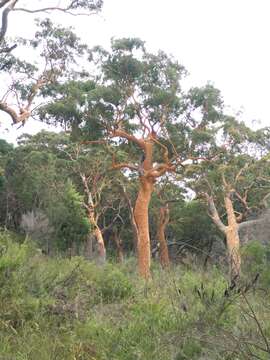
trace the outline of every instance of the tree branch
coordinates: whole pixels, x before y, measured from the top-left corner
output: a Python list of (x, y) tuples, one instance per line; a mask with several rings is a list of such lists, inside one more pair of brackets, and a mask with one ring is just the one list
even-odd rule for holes
[(113, 164), (111, 168), (111, 170), (115, 170), (120, 169), (129, 168), (127, 169), (138, 171), (138, 167), (132, 164), (126, 163), (120, 163), (116, 164)]
[(0, 3), (0, 8), (1, 8), (9, 2), (11, 0), (2, 0)]
[[(12, 0), (8, 6), (3, 10), (2, 15), (2, 21), (0, 33), (0, 44), (3, 42), (5, 35), (7, 31), (8, 23), (8, 16), (10, 11), (14, 10), (14, 6), (15, 6), (18, 0)], [(8, 1), (3, 0), (0, 4), (0, 8), (4, 6), (4, 5), (8, 3)]]
[(245, 170), (249, 167), (249, 163), (246, 163), (243, 168), (240, 169), (236, 176), (234, 181), (234, 185), (236, 185), (240, 177)]
[(92, 14), (96, 14), (97, 12), (97, 10), (90, 12), (78, 13), (70, 11), (70, 9), (69, 7), (65, 8), (55, 7), (49, 7), (45, 8), (37, 9), (34, 10), (22, 8), (16, 8), (12, 10), (17, 11), (19, 11), (33, 14), (34, 13), (46, 12), (51, 11), (58, 11), (63, 12), (69, 15), (76, 16), (88, 16)]
[(37, 95), (38, 91), (45, 85), (51, 82), (52, 80), (52, 74), (48, 73), (46, 77), (43, 73), (38, 79), (37, 78), (35, 85), (34, 83), (30, 90), (27, 98), (27, 102), (25, 106), (21, 106), (19, 110), (19, 113), (10, 106), (4, 101), (0, 101), (0, 110), (1, 110), (7, 113), (12, 118), (13, 124), (24, 123), (31, 115), (32, 110), (31, 109), (34, 100)]
[(125, 131), (121, 129), (115, 129), (117, 130), (113, 130), (112, 134), (109, 136), (112, 138), (118, 137), (127, 139), (129, 141), (136, 143), (141, 149), (145, 150), (145, 144), (144, 140), (140, 139), (139, 139), (133, 135), (128, 133)]
[(217, 227), (224, 233), (225, 233), (227, 229), (227, 225), (226, 227), (221, 220), (215, 205), (214, 202), (213, 197), (208, 195), (207, 193), (203, 193), (202, 195), (206, 198), (208, 204), (208, 208), (210, 213), (209, 215)]
[(0, 110), (4, 111), (5, 112), (11, 117), (14, 124), (17, 124), (21, 122), (23, 123), (30, 117), (31, 113), (32, 112), (27, 109), (20, 109), (20, 113), (19, 114), (6, 103), (0, 101)]
[(241, 230), (249, 227), (258, 225), (263, 223), (267, 220), (264, 218), (260, 218), (262, 219), (250, 220), (246, 221), (239, 224), (238, 225), (239, 230)]
[(167, 164), (160, 164), (158, 165), (157, 165), (153, 168), (151, 170), (147, 171), (145, 175), (146, 177), (150, 177), (157, 178), (163, 175), (167, 172), (174, 172), (176, 167), (175, 165)]

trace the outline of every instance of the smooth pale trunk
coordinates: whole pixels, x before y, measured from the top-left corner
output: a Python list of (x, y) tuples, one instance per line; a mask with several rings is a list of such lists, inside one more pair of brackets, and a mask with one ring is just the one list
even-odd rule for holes
[(168, 248), (165, 235), (165, 230), (169, 220), (168, 208), (166, 207), (161, 207), (160, 210), (158, 227), (157, 236), (159, 243), (159, 252), (160, 262), (163, 268), (168, 267), (170, 264), (168, 249)]
[(226, 238), (228, 255), (228, 259), (230, 270), (230, 278), (233, 279), (240, 276), (241, 268), (240, 244), (239, 233), (239, 228), (234, 211), (233, 207), (232, 202), (229, 196), (225, 196), (225, 206), (227, 214), (228, 220), (228, 225), (226, 231)]
[[(88, 215), (90, 223), (94, 228), (94, 229), (93, 233), (95, 237), (97, 242), (98, 252), (98, 261), (100, 264), (104, 264), (106, 261), (106, 250), (102, 233), (97, 223), (95, 218), (94, 211), (90, 210)], [(89, 234), (90, 237), (93, 234)]]
[(98, 250), (98, 258), (99, 262), (101, 265), (105, 264), (106, 260), (106, 250), (103, 237), (101, 230), (97, 227), (94, 232), (95, 236), (97, 240)]
[(94, 259), (93, 258), (93, 234), (91, 233), (89, 234), (88, 234), (85, 245), (85, 249), (84, 250), (85, 254), (85, 258), (88, 260)]

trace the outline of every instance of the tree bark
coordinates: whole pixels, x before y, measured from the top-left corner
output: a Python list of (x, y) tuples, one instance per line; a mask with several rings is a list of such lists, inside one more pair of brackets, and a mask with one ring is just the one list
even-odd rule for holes
[(157, 232), (157, 236), (159, 243), (159, 252), (160, 262), (163, 268), (169, 267), (170, 263), (168, 248), (165, 235), (165, 230), (167, 225), (169, 221), (169, 208), (167, 203), (166, 205), (161, 207), (160, 209), (159, 216), (158, 228)]
[[(94, 228), (94, 229), (93, 233), (97, 241), (98, 249), (98, 259), (100, 264), (104, 264), (106, 261), (106, 250), (102, 233), (99, 227), (95, 218), (94, 210), (90, 209), (89, 208), (88, 215), (88, 216), (90, 223)], [(92, 233), (90, 233), (89, 236), (92, 236)]]
[(230, 274), (230, 279), (234, 279), (240, 276), (241, 268), (240, 242), (239, 235), (239, 228), (234, 211), (232, 202), (230, 198), (230, 195), (226, 195), (224, 200), (228, 221), (228, 225), (225, 232), (226, 236), (227, 248), (228, 254), (228, 258)]
[(89, 233), (86, 240), (84, 251), (85, 257), (87, 260), (91, 260), (93, 257), (93, 234), (91, 233)]
[(134, 209), (134, 217), (138, 231), (138, 243), (137, 247), (138, 257), (138, 262), (139, 274), (147, 280), (150, 276), (150, 272), (151, 256), (150, 245), (149, 222), (149, 214), (148, 216), (149, 205), (154, 188), (155, 178), (151, 176), (147, 176), (147, 174), (153, 167), (153, 142), (150, 136), (150, 138), (144, 142), (144, 153), (145, 157), (141, 167), (139, 183), (139, 190)]
[(213, 197), (208, 195), (209, 194), (204, 194), (207, 198), (210, 215), (213, 221), (220, 230), (225, 234), (226, 238), (227, 253), (229, 266), (229, 271), (231, 280), (236, 278), (240, 276), (241, 268), (240, 244), (239, 233), (239, 225), (236, 218), (234, 210), (232, 201), (230, 197), (231, 195), (229, 191), (224, 197), (224, 201), (227, 217), (228, 224), (226, 227), (223, 223), (220, 218), (217, 210), (214, 203)]
[(97, 224), (96, 230), (95, 228), (94, 233), (97, 240), (98, 248), (98, 252), (99, 256), (98, 258), (99, 262), (101, 265), (105, 264), (106, 260), (106, 250), (102, 233), (100, 229)]
[(138, 231), (138, 245), (137, 249), (138, 253), (138, 263), (139, 271), (140, 275), (146, 279), (150, 277), (150, 246), (149, 223), (149, 218), (148, 213), (149, 205), (154, 187), (154, 183), (153, 179), (149, 179), (145, 177), (140, 177), (140, 186), (139, 191), (134, 210), (134, 216), (136, 223)]

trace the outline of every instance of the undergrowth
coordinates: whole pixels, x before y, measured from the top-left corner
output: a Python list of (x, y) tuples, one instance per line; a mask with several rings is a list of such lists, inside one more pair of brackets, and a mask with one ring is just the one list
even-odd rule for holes
[[(241, 283), (229, 284), (221, 270), (214, 268), (204, 271), (198, 268), (188, 269), (182, 266), (175, 266), (164, 272), (155, 263), (152, 270), (153, 278), (147, 282), (142, 281), (135, 273), (135, 260), (131, 258), (121, 265), (108, 264), (102, 268), (79, 257), (70, 259), (45, 257), (29, 240), (21, 244), (14, 241), (8, 233), (1, 233), (0, 238), (0, 360), (47, 360), (51, 359), (72, 360), (182, 360), (198, 359), (213, 360), (226, 359), (224, 360), (270, 359), (270, 327), (269, 322), (270, 308), (267, 269), (264, 265), (264, 254), (254, 246), (248, 249), (245, 254), (247, 264), (253, 256), (254, 272), (246, 272)], [(258, 269), (263, 275), (262, 279), (257, 274)]]

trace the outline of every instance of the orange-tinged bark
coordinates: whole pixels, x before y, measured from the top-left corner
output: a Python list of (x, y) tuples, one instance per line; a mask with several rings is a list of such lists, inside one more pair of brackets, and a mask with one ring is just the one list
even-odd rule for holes
[(139, 271), (140, 275), (146, 279), (150, 277), (150, 246), (149, 223), (149, 218), (148, 213), (149, 205), (151, 198), (154, 186), (154, 181), (151, 177), (150, 179), (144, 177), (140, 177), (140, 186), (139, 191), (134, 210), (134, 215), (137, 226), (138, 232), (138, 263)]
[(170, 266), (170, 262), (168, 248), (165, 235), (165, 230), (167, 225), (169, 221), (169, 208), (167, 203), (166, 205), (161, 207), (160, 209), (159, 216), (158, 228), (157, 232), (157, 236), (159, 243), (159, 255), (161, 264), (163, 268)]
[(148, 213), (149, 205), (154, 188), (154, 184), (157, 178), (163, 175), (168, 171), (170, 172), (175, 171), (175, 165), (170, 164), (168, 157), (168, 150), (161, 143), (160, 145), (164, 151), (164, 162), (165, 163), (153, 166), (153, 148), (155, 143), (158, 143), (155, 132), (149, 132), (147, 139), (139, 139), (122, 129), (115, 129), (111, 135), (111, 137), (122, 137), (138, 145), (144, 153), (144, 158), (143, 163), (138, 166), (134, 166), (133, 164), (125, 163), (117, 164), (113, 156), (113, 160), (112, 169), (127, 168), (132, 170), (136, 169), (138, 171), (140, 178), (139, 190), (134, 209), (134, 218), (138, 234), (137, 250), (138, 256), (138, 266), (140, 275), (146, 279), (150, 278), (150, 264), (151, 260), (149, 226), (149, 222)]

